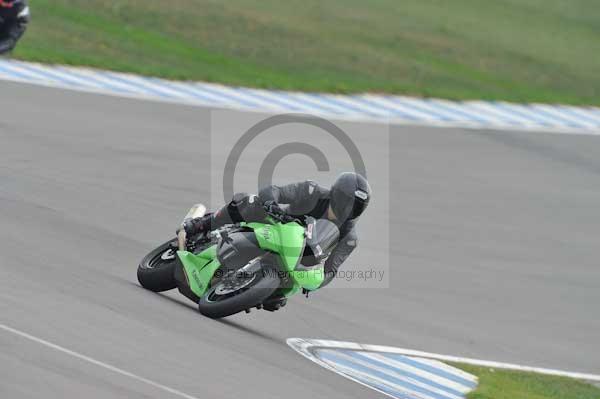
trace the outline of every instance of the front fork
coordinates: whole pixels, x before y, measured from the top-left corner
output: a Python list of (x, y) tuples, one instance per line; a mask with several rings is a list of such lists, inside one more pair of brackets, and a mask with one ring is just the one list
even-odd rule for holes
[(187, 248), (187, 236), (185, 230), (182, 228), (179, 232), (177, 236), (178, 242), (178, 249), (181, 251), (185, 251)]

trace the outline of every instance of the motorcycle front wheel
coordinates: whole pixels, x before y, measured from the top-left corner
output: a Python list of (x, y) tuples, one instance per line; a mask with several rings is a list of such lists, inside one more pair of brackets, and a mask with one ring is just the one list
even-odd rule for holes
[(137, 275), (138, 280), (142, 287), (155, 292), (160, 292), (170, 290), (176, 288), (177, 286), (174, 276), (174, 272), (176, 264), (176, 255), (177, 239), (173, 239), (163, 244), (144, 257), (138, 266)]

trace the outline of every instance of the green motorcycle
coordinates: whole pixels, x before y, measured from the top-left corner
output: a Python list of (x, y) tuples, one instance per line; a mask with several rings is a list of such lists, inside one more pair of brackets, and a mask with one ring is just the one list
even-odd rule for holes
[[(309, 217), (295, 218), (284, 213), (268, 213), (267, 219), (261, 222), (245, 222), (227, 225), (212, 232), (208, 235), (171, 239), (145, 256), (138, 267), (138, 280), (143, 287), (155, 292), (159, 292), (177, 288), (181, 294), (198, 304), (199, 312), (211, 318), (221, 318), (254, 308), (273, 311), (285, 305), (287, 298), (301, 291), (305, 293), (318, 289), (324, 280), (323, 262), (337, 243), (340, 234), (336, 225), (328, 220)], [(201, 217), (207, 209), (199, 203), (191, 209), (186, 218)]]

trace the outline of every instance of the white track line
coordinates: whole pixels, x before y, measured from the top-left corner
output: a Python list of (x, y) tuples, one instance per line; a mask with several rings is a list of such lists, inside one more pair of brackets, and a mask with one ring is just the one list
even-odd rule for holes
[(317, 348), (340, 349), (398, 354), (452, 362), (462, 363), (486, 367), (538, 373), (541, 374), (574, 378), (582, 380), (600, 382), (600, 375), (528, 366), (484, 360), (453, 356), (439, 354), (394, 347), (375, 345), (361, 344), (349, 342), (312, 339), (291, 338), (287, 340), (287, 344), (302, 355), (328, 369), (332, 369), (332, 367), (324, 366), (322, 361), (315, 356), (312, 351)]
[(172, 394), (187, 399), (200, 399), (175, 389), (129, 372), (90, 357), (68, 349), (24, 332), (2, 324), (0, 324), (0, 329), (14, 334), (63, 353), (87, 362), (119, 374), (144, 383)]

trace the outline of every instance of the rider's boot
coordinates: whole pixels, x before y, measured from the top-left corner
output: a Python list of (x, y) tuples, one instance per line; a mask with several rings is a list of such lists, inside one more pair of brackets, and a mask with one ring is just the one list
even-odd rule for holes
[(285, 296), (281, 295), (273, 295), (267, 299), (263, 302), (262, 307), (264, 310), (271, 311), (271, 312), (276, 311), (283, 307), (287, 304), (287, 300)]
[(200, 234), (205, 235), (214, 230), (227, 224), (232, 223), (232, 220), (229, 214), (228, 209), (230, 205), (228, 205), (220, 209), (213, 213), (208, 214), (198, 218), (191, 219), (185, 222), (183, 226), (188, 237)]
[[(243, 193), (239, 193), (233, 196), (232, 201), (215, 212), (204, 216), (186, 221), (183, 226), (188, 236), (196, 235), (201, 233), (205, 235), (214, 230), (225, 225), (246, 220), (260, 220), (265, 218), (264, 211), (261, 204), (256, 200), (257, 196), (249, 196)], [(255, 214), (260, 212), (260, 217)]]

